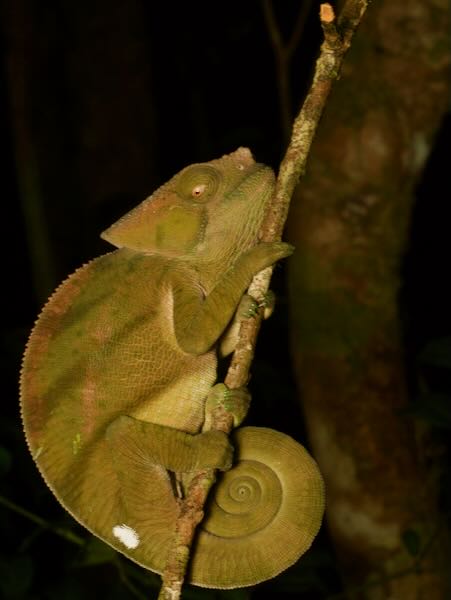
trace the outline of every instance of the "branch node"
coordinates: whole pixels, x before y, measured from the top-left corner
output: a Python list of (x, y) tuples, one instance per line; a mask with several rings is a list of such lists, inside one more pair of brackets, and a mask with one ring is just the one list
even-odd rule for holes
[(320, 5), (320, 19), (322, 23), (332, 23), (335, 19), (335, 14), (332, 6), (328, 3), (325, 3)]

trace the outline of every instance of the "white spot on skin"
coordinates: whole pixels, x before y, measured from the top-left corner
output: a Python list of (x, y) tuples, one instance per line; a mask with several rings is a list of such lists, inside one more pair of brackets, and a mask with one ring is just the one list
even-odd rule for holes
[(127, 548), (132, 549), (136, 548), (140, 544), (140, 539), (138, 533), (132, 528), (124, 524), (113, 526), (112, 531), (113, 535), (121, 541)]

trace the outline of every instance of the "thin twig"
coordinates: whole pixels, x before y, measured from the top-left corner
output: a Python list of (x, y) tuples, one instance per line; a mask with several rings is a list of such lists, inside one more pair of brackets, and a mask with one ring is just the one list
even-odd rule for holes
[(278, 82), (277, 88), (279, 96), (281, 124), (285, 142), (289, 141), (293, 114), (291, 98), (290, 73), (290, 62), (293, 54), (299, 44), (311, 7), (311, 0), (304, 0), (299, 9), (295, 25), (287, 42), (282, 39), (282, 35), (275, 16), (271, 0), (263, 0), (263, 13), (269, 37), (272, 45), (276, 60), (276, 74)]
[(55, 525), (54, 525), (43, 518), (28, 510), (20, 506), (11, 500), (3, 496), (0, 496), (0, 504), (33, 522), (38, 525), (41, 529), (50, 531), (68, 541), (79, 546), (85, 546), (86, 540), (69, 529)]
[(16, 175), (28, 249), (34, 291), (39, 304), (43, 303), (55, 285), (55, 252), (52, 251), (45, 211), (44, 194), (39, 166), (38, 152), (32, 120), (31, 101), (32, 62), (28, 59), (33, 55), (36, 43), (35, 38), (39, 33), (34, 31), (32, 15), (25, 2), (9, 3), (8, 9), (2, 10), (2, 17), (6, 21), (4, 30), (7, 34), (7, 44), (8, 50), (5, 54), (6, 75), (8, 79), (10, 121), (13, 135)]
[[(338, 76), (345, 52), (349, 48), (352, 37), (367, 7), (367, 0), (347, 0), (337, 24), (332, 7), (328, 4), (321, 5), (320, 18), (325, 38), (316, 65), (312, 84), (303, 106), (293, 125), (292, 137), (285, 156), (281, 164), (273, 199), (261, 231), (261, 240), (274, 241), (281, 238), (288, 211), (289, 202), (300, 175), (304, 172), (308, 154), (323, 110), (333, 83)], [(195, 474), (186, 497), (182, 503), (176, 524), (172, 547), (168, 554), (159, 600), (177, 600), (180, 596), (196, 526), (202, 521), (205, 502), (215, 479), (214, 470), (205, 470)], [(258, 315), (242, 322), (239, 338), (225, 382), (231, 389), (243, 386), (247, 383), (262, 315)], [(268, 290), (272, 269), (268, 268), (255, 277), (248, 292), (259, 301)], [(213, 413), (212, 428), (230, 432), (232, 425), (230, 415), (219, 408)]]
[[(86, 548), (87, 540), (69, 529), (55, 525), (38, 515), (24, 508), (13, 501), (5, 497), (0, 495), (0, 505), (18, 514), (36, 524), (39, 528), (31, 535), (36, 535), (44, 531), (49, 531), (54, 534), (75, 545)], [(115, 553), (112, 561), (118, 573), (122, 583), (134, 596), (140, 600), (144, 600), (145, 596), (130, 580), (126, 572), (123, 564), (119, 555)], [(26, 547), (22, 543), (22, 550)]]

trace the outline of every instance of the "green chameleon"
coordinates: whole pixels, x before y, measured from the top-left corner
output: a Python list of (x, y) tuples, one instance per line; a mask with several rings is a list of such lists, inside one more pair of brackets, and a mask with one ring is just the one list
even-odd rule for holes
[(216, 381), (217, 356), (233, 351), (236, 337), (230, 324), (241, 319), (240, 301), (253, 276), (279, 259), (290, 255), (293, 247), (281, 242), (259, 244), (258, 233), (275, 184), (273, 170), (254, 161), (249, 150), (241, 147), (233, 153), (207, 163), (188, 166), (101, 235), (118, 249), (82, 266), (58, 287), (44, 308), (32, 332), (25, 353), (21, 377), (22, 414), (28, 445), (43, 477), (62, 505), (86, 528), (119, 551), (146, 568), (161, 574), (164, 567), (180, 502), (193, 473), (206, 467), (224, 471), (210, 501), (194, 547), (188, 580), (197, 585), (216, 588), (230, 588), (252, 585), (276, 575), (297, 560), (309, 547), (320, 526), (324, 505), (323, 483), (317, 467), (304, 448), (284, 434), (266, 428), (244, 427), (234, 434), (235, 455), (224, 432), (207, 430), (212, 409), (220, 402), (232, 413), (235, 427), (244, 419), (250, 398), (247, 390), (230, 390)]

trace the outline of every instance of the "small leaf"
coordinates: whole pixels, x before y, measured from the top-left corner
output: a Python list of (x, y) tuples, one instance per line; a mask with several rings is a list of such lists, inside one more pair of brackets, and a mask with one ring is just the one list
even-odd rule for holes
[(418, 532), (412, 529), (406, 529), (402, 534), (402, 540), (405, 547), (410, 555), (414, 557), (418, 556), (421, 546), (421, 540)]

